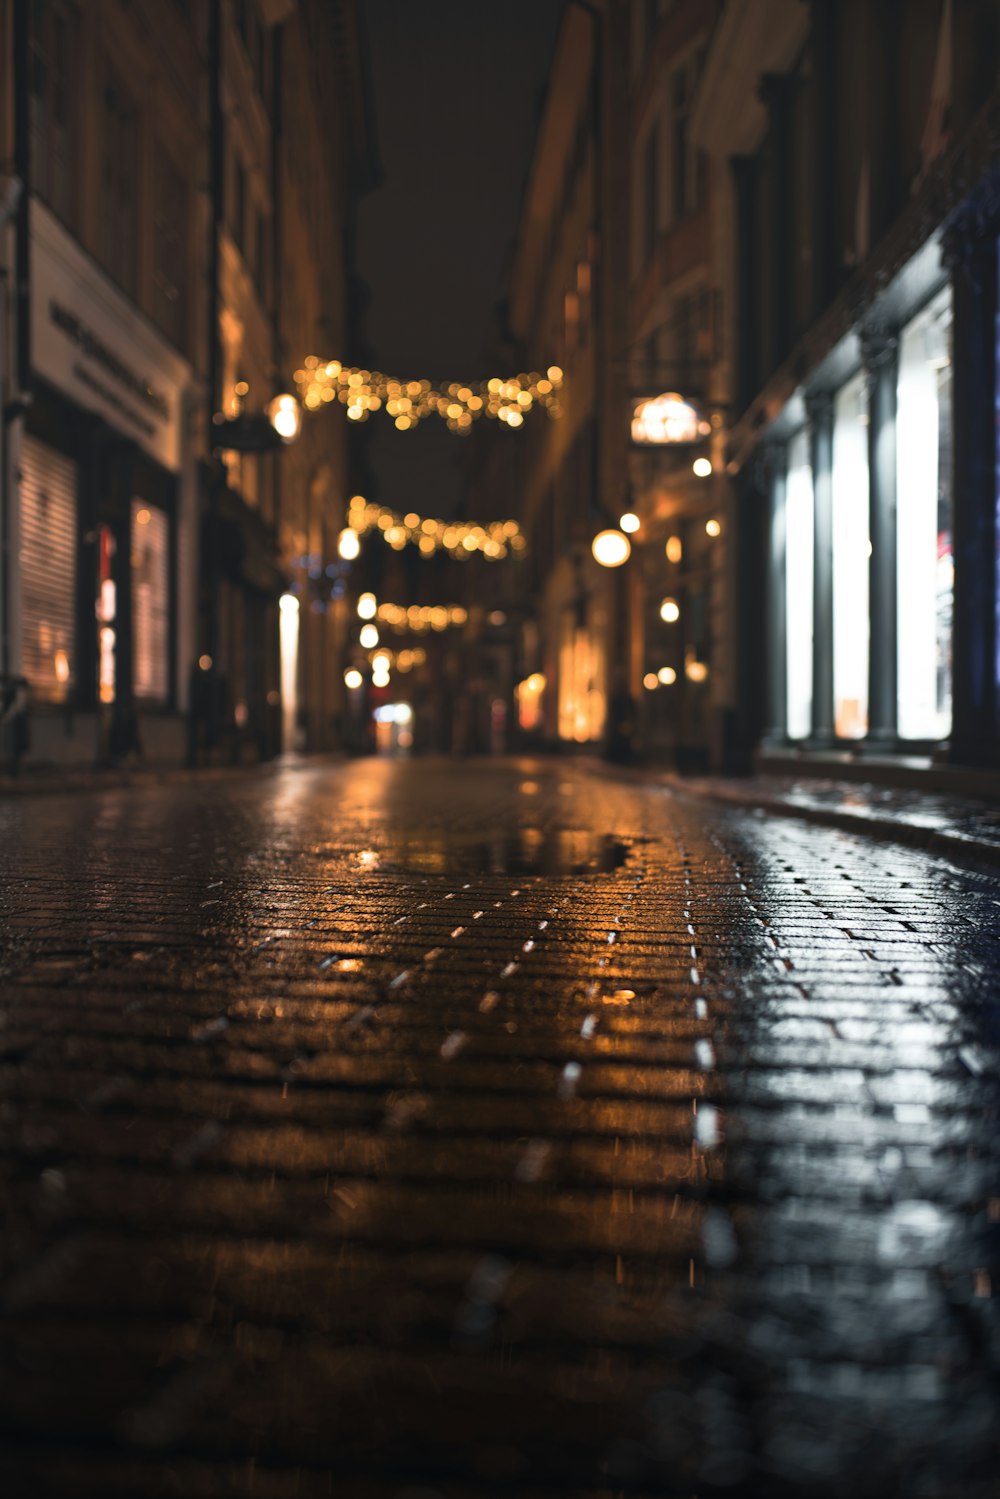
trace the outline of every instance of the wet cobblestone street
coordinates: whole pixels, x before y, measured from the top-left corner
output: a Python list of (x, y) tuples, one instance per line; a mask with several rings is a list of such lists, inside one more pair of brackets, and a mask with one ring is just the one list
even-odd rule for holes
[(350, 1496), (406, 1499), (680, 1494), (984, 1497), (998, 1494), (1000, 879), (902, 847), (695, 799), (580, 764), (368, 761), (185, 784), (20, 798), (0, 804), (1, 1182), (6, 1209), (0, 1252), (0, 1480), (5, 1496)]

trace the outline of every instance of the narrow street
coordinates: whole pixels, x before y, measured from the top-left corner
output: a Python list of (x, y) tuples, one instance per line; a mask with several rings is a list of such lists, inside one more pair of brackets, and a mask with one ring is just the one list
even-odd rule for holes
[(1000, 1325), (997, 1320), (1000, 879), (846, 833), (714, 804), (578, 762), (363, 761), (137, 788), (14, 798), (0, 804), (3, 1197), (0, 1479), (6, 1496), (396, 1496), (401, 1499), (680, 1494), (995, 1496)]

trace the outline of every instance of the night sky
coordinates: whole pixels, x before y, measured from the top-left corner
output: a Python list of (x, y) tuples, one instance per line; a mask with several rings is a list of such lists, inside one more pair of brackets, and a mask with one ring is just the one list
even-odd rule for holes
[[(366, 330), (377, 368), (401, 379), (472, 380), (512, 372), (492, 368), (496, 302), (501, 293), (503, 270), (515, 231), (538, 111), (564, 0), (524, 0), (505, 6), (449, 0), (415, 6), (412, 0), (373, 0), (366, 8), (383, 184), (362, 201), (359, 228), (359, 271), (372, 292)], [(461, 441), (432, 418), (413, 432), (398, 433), (383, 414), (372, 416), (371, 458), (381, 504), (448, 516), (458, 503)]]

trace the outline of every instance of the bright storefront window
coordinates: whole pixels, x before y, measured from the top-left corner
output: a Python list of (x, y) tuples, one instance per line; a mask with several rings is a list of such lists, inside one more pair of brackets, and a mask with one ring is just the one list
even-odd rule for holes
[(133, 652), (134, 690), (137, 699), (164, 702), (169, 695), (169, 519), (163, 510), (139, 500), (132, 500), (131, 540)]
[(869, 525), (868, 412), (867, 392), (863, 375), (858, 375), (837, 393), (834, 414), (832, 491), (833, 527), (833, 659), (835, 732), (841, 738), (862, 738), (868, 725), (869, 623), (869, 567), (871, 552)]
[(33, 436), (24, 436), (21, 455), (21, 503), (19, 560), (21, 597), (22, 667), (35, 700), (56, 703), (66, 702), (72, 692), (76, 660), (75, 635), (77, 535), (77, 465)]
[(814, 506), (809, 430), (803, 428), (789, 443), (786, 497), (786, 650), (787, 732), (791, 739), (805, 739), (811, 731), (813, 680)]
[(604, 667), (603, 654), (594, 642), (602, 637), (604, 620), (597, 620), (598, 630), (580, 627), (568, 612), (564, 617), (559, 662), (558, 711), (559, 737), (564, 740), (585, 743), (600, 739), (605, 727), (605, 697), (603, 687)]
[(897, 417), (897, 535), (898, 733), (904, 739), (941, 739), (951, 732), (953, 584), (952, 497), (952, 428), (951, 289), (947, 288), (903, 329), (900, 340)]

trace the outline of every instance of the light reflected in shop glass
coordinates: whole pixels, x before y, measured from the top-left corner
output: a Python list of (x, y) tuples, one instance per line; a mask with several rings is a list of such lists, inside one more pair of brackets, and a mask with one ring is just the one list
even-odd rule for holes
[(837, 519), (833, 532), (833, 657), (835, 732), (838, 738), (860, 739), (867, 733), (868, 719), (870, 537), (869, 530), (868, 397), (864, 374), (859, 374), (837, 392), (834, 405), (832, 488), (833, 513)]
[(786, 720), (790, 739), (806, 739), (811, 732), (813, 683), (814, 501), (810, 448), (810, 429), (805, 427), (789, 442), (785, 511), (786, 544), (785, 577), (787, 629), (786, 634)]
[(952, 528), (952, 292), (948, 286), (902, 330), (899, 343), (896, 443), (897, 483), (897, 723), (901, 739), (943, 739), (950, 733), (952, 717), (952, 641), (954, 570)]

